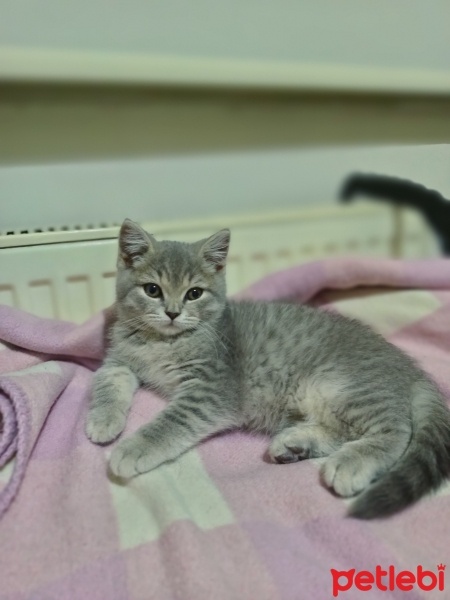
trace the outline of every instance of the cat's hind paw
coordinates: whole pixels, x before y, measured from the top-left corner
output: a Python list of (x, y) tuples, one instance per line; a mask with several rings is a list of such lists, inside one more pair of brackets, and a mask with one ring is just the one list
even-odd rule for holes
[(342, 497), (351, 497), (357, 494), (363, 490), (370, 484), (373, 479), (373, 472), (369, 467), (372, 465), (365, 465), (363, 460), (358, 457), (349, 457), (342, 453), (337, 453), (329, 457), (322, 467), (321, 472), (322, 481), (337, 494)]
[(311, 442), (306, 436), (301, 436), (297, 430), (291, 429), (293, 430), (286, 430), (277, 435), (272, 441), (269, 447), (268, 453), (272, 462), (283, 464), (295, 462), (316, 456), (315, 455)]

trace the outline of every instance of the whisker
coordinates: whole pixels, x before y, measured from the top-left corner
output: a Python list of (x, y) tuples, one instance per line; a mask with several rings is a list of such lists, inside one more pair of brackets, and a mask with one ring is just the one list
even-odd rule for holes
[[(212, 340), (214, 344), (217, 343), (222, 347), (225, 352), (225, 353), (229, 355), (229, 349), (224, 342), (219, 336), (218, 334), (211, 325), (206, 322), (202, 322), (202, 328), (204, 332), (210, 335), (211, 342)], [(228, 338), (224, 338), (228, 341), (229, 341)], [(217, 348), (215, 345), (215, 347), (217, 353)]]

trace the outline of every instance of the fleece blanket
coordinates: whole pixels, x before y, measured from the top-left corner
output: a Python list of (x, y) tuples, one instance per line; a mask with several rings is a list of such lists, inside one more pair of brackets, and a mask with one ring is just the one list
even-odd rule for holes
[[(388, 520), (363, 522), (346, 518), (346, 501), (334, 496), (318, 482), (319, 459), (288, 465), (269, 464), (264, 457), (268, 439), (239, 431), (214, 437), (175, 461), (121, 485), (107, 478), (106, 463), (112, 448), (96, 446), (85, 438), (84, 425), (93, 371), (100, 366), (111, 309), (81, 325), (42, 319), (2, 305), (0, 312), (0, 599), (5, 600), (233, 600), (326, 600), (330, 598), (405, 598), (440, 598), (450, 598), (450, 580), (446, 582), (444, 565), (450, 562), (450, 487), (445, 484), (440, 491)], [(241, 297), (310, 303), (364, 320), (414, 357), (435, 379), (450, 399), (450, 261), (440, 260), (417, 262), (339, 259), (307, 264), (266, 277), (242, 293)], [(137, 391), (125, 434), (132, 432), (163, 408), (163, 401), (151, 392)]]

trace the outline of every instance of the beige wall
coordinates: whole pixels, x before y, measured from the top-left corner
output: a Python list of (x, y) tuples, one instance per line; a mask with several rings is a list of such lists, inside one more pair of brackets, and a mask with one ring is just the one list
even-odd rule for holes
[(366, 95), (342, 95), (295, 93), (253, 93), (218, 91), (192, 91), (99, 87), (47, 86), (8, 86), (0, 87), (0, 164), (45, 163), (114, 158), (156, 156), (288, 147), (366, 143), (389, 143), (414, 144), (445, 143), (450, 141), (450, 99), (427, 97), (394, 97)]

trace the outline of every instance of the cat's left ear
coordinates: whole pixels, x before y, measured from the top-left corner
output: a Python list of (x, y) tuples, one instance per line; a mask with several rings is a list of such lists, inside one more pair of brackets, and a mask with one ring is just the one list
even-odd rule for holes
[(220, 271), (225, 267), (230, 241), (230, 230), (224, 229), (219, 231), (200, 243), (200, 253), (205, 262), (216, 271)]
[(121, 227), (119, 235), (119, 257), (127, 267), (137, 266), (148, 252), (152, 250), (155, 242), (154, 238), (144, 230), (141, 226), (129, 219), (125, 219)]

